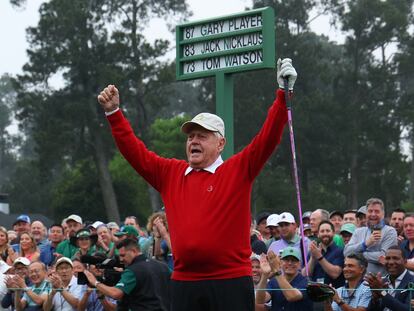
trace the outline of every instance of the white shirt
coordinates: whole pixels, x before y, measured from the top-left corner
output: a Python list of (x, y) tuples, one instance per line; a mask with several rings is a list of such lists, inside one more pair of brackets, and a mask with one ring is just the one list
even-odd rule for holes
[[(78, 309), (73, 308), (66, 300), (61, 293), (62, 292), (57, 292), (53, 298), (53, 310), (56, 311), (75, 311)], [(73, 275), (72, 278), (68, 286), (68, 287), (67, 291), (71, 294), (76, 298), (80, 300), (81, 300), (85, 285), (81, 285), (77, 284), (77, 278)]]
[[(221, 156), (221, 154), (216, 160), (214, 163), (207, 167), (202, 169), (203, 170), (207, 171), (213, 174), (214, 174), (217, 168), (224, 162)], [(189, 166), (186, 170), (184, 174), (186, 177), (193, 169), (193, 168)], [(201, 169), (195, 169), (198, 171)]]

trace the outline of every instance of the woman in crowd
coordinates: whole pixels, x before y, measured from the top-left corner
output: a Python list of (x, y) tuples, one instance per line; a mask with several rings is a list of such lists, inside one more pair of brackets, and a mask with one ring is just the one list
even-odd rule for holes
[(71, 237), (71, 242), (72, 244), (77, 246), (79, 249), (74, 255), (72, 259), (77, 258), (81, 258), (82, 255), (92, 255), (95, 251), (95, 245), (97, 241), (98, 237), (97, 235), (91, 233), (88, 229), (84, 228), (85, 229), (80, 229), (75, 235), (74, 237)]
[(37, 247), (36, 242), (33, 236), (28, 232), (23, 232), (20, 237), (19, 250), (19, 252), (14, 252), (10, 247), (9, 250), (9, 255), (7, 259), (7, 264), (12, 265), (14, 261), (15, 260), (19, 257), (23, 257), (27, 258), (31, 262), (33, 262), (39, 260), (40, 254), (40, 253)]
[(0, 226), (0, 255), (2, 260), (6, 262), (7, 260), (9, 248), (10, 248), (9, 243), (7, 229), (2, 226)]
[(111, 233), (107, 226), (105, 224), (101, 224), (103, 225), (98, 226), (97, 231), (98, 238), (96, 251), (101, 253), (105, 253), (108, 257), (112, 257), (115, 250), (115, 243), (111, 241)]
[(173, 264), (172, 251), (167, 221), (165, 213), (161, 212), (158, 212), (151, 215), (148, 220), (147, 229), (152, 235), (154, 240), (152, 254), (148, 254), (154, 257), (159, 260), (165, 262), (169, 266), (170, 270), (173, 270)]

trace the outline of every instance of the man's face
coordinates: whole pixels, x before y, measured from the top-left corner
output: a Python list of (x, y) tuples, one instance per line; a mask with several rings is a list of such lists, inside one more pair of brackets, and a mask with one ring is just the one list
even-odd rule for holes
[(394, 249), (390, 249), (386, 252), (385, 259), (385, 267), (387, 271), (390, 275), (391, 276), (396, 278), (397, 277), (405, 270), (405, 265), (406, 261), (404, 259), (402, 255), (402, 251), (398, 249), (398, 250)]
[(380, 222), (384, 217), (384, 212), (380, 204), (375, 203), (368, 206), (367, 207), (367, 221), (370, 227), (374, 226), (380, 223)]
[(56, 271), (64, 283), (69, 283), (73, 275), (73, 268), (69, 263), (65, 263), (65, 262), (60, 264), (56, 267)]
[(46, 275), (46, 271), (41, 263), (37, 262), (33, 262), (35, 263), (30, 264), (29, 269), (29, 277), (33, 284), (37, 285), (39, 284), (45, 279)]
[(225, 139), (222, 137), (217, 137), (214, 132), (209, 131), (199, 126), (194, 126), (190, 132), (187, 137), (186, 150), (187, 158), (190, 166), (195, 169), (202, 169), (207, 167), (214, 163), (219, 156), (224, 147), (225, 143)]
[(270, 234), (270, 231), (268, 227), (266, 227), (266, 218), (265, 218), (261, 220), (259, 224), (257, 224), (257, 229), (261, 234), (266, 236)]
[(45, 236), (45, 228), (43, 224), (39, 221), (34, 221), (31, 225), (31, 233), (35, 240), (38, 242), (43, 240)]
[(349, 281), (350, 280), (357, 280), (361, 278), (364, 272), (364, 268), (360, 266), (357, 260), (353, 258), (350, 258), (346, 257), (344, 262), (344, 266), (343, 270), (344, 278)]
[(409, 216), (411, 217), (406, 217), (403, 222), (403, 228), (405, 237), (409, 240), (412, 241), (414, 240), (414, 217), (413, 217)]
[(291, 240), (293, 237), (296, 231), (296, 224), (292, 224), (287, 222), (281, 222), (280, 221), (279, 226), (280, 237), (285, 240)]
[(358, 214), (357, 219), (357, 227), (366, 227), (367, 225), (367, 218), (365, 214)]
[(124, 225), (127, 226), (132, 226), (136, 228), (138, 231), (139, 229), (139, 225), (135, 217), (127, 217), (126, 219), (125, 217)]
[(281, 259), (281, 267), (285, 275), (287, 275), (292, 276), (296, 274), (300, 268), (300, 262), (296, 257), (290, 256), (284, 257), (286, 258)]
[(322, 216), (320, 212), (321, 211), (314, 211), (311, 215), (310, 219), (310, 223), (311, 229), (313, 234), (317, 235), (318, 231), (318, 227), (320, 223), (322, 220)]
[(62, 228), (57, 226), (54, 226), (50, 228), (49, 233), (49, 239), (52, 243), (56, 243), (57, 244), (61, 242), (64, 238), (63, 229)]
[(14, 226), (14, 230), (16, 231), (19, 236), (24, 232), (30, 232), (30, 224), (23, 221), (18, 221)]
[(27, 277), (29, 275), (29, 271), (28, 267), (21, 263), (18, 263), (14, 265), (14, 272), (17, 276), (18, 275), (23, 278)]
[(403, 222), (405, 214), (402, 212), (393, 212), (391, 216), (390, 223), (391, 226), (394, 227), (399, 235), (402, 233), (403, 229)]
[(269, 226), (267, 227), (270, 232), (271, 236), (275, 238), (279, 238), (280, 236), (279, 227), (275, 226)]
[(254, 284), (258, 284), (261, 278), (261, 274), (260, 263), (258, 260), (253, 260), (251, 261), (252, 265), (252, 275)]
[(318, 237), (321, 241), (323, 245), (328, 246), (331, 244), (334, 236), (334, 232), (329, 224), (325, 223), (319, 227), (318, 236)]
[(340, 233), (341, 236), (343, 240), (345, 245), (347, 245), (351, 239), (352, 238), (352, 234), (348, 232), (344, 231)]
[(107, 244), (109, 244), (111, 240), (111, 236), (108, 228), (104, 226), (102, 226), (98, 228), (97, 231), (98, 236)]
[(338, 215), (334, 215), (330, 218), (330, 222), (334, 225), (335, 231), (335, 232), (339, 232), (341, 227), (343, 223), (343, 219), (342, 216)]
[(344, 216), (343, 220), (343, 224), (350, 223), (354, 224), (355, 226), (357, 225), (357, 221), (356, 214), (352, 212), (348, 212), (350, 213), (345, 213)]
[(135, 257), (138, 256), (138, 252), (136, 250), (132, 249), (127, 250), (125, 247), (121, 247), (119, 250), (119, 255), (121, 263), (122, 263), (126, 266), (129, 266), (132, 262)]
[(79, 223), (73, 220), (69, 220), (65, 223), (67, 224), (67, 228), (69, 237), (71, 237), (75, 236), (76, 232), (82, 228), (82, 225)]

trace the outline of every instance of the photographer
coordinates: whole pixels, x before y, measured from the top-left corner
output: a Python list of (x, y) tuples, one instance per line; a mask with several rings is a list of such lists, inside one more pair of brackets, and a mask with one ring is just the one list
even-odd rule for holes
[[(115, 300), (102, 294), (99, 290), (95, 290), (95, 289), (88, 286), (84, 292), (82, 298), (79, 303), (78, 308), (79, 311), (85, 311), (83, 310), (94, 311), (112, 311), (116, 310), (117, 305)], [(93, 264), (89, 264), (89, 267), (88, 271), (92, 273), (95, 277), (100, 278), (104, 277), (104, 269), (99, 268), (98, 269), (99, 265)], [(99, 253), (95, 253), (93, 258), (99, 258), (103, 261), (107, 258), (103, 254)], [(84, 272), (84, 270), (81, 271)]]
[(121, 261), (126, 267), (119, 282), (113, 287), (104, 284), (98, 281), (94, 275), (88, 271), (84, 272), (90, 284), (96, 287), (99, 292), (114, 299), (118, 300), (118, 310), (145, 310), (164, 311), (169, 310), (169, 301), (170, 273), (168, 267), (164, 264), (147, 258), (142, 254), (139, 246), (136, 240), (130, 239), (125, 239), (118, 244), (117, 247)]
[(77, 279), (74, 275), (73, 270), (73, 263), (68, 257), (62, 257), (57, 260), (55, 267), (56, 272), (50, 275), (49, 279), (52, 284), (52, 288), (46, 301), (43, 308), (44, 311), (49, 311), (53, 309), (55, 311), (76, 311), (78, 307), (79, 302), (83, 290), (83, 286), (77, 284)]

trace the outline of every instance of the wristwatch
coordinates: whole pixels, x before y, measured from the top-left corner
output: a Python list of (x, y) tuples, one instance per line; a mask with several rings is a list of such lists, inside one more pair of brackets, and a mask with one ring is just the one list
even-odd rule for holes
[(275, 272), (274, 273), (275, 276), (279, 276), (282, 275), (282, 271), (280, 270), (279, 270)]
[(380, 293), (382, 297), (385, 297), (387, 295), (387, 291), (383, 290), (380, 292)]
[(95, 289), (97, 286), (98, 285), (101, 283), (100, 281), (96, 281), (94, 284)]

